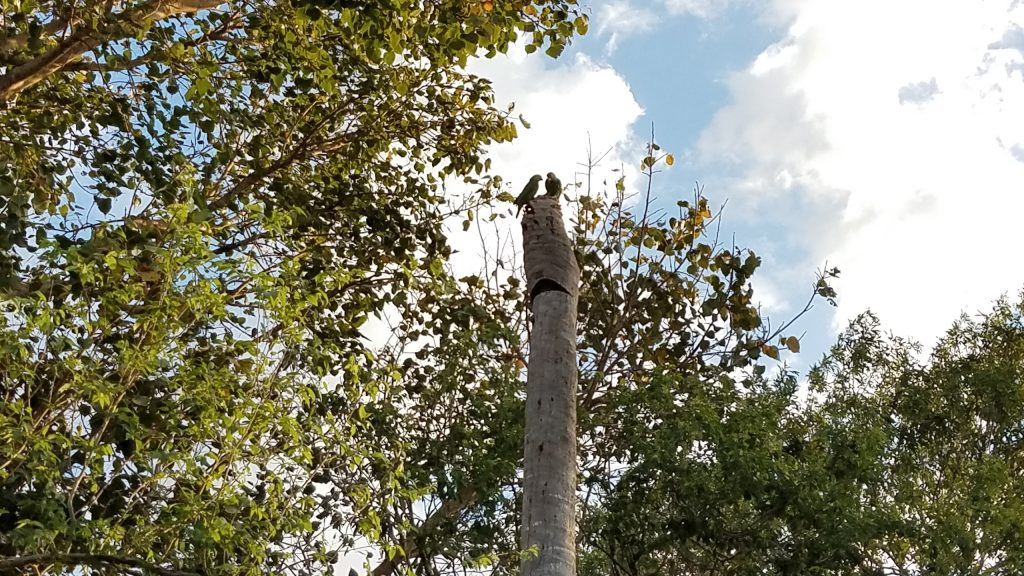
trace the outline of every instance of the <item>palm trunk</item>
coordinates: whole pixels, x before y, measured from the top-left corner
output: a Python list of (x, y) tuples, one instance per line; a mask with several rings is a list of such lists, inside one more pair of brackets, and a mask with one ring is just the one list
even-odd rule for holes
[(532, 201), (533, 213), (524, 217), (524, 262), (533, 315), (527, 383), (522, 528), (522, 546), (527, 552), (521, 566), (522, 576), (575, 576), (575, 505), (577, 484), (576, 457), (576, 392), (577, 388), (576, 323), (579, 270), (567, 236), (557, 198), (542, 198)]

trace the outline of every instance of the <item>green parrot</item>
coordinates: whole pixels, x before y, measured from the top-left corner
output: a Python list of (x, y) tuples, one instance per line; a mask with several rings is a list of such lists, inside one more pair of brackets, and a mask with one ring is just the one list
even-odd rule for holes
[(514, 201), (514, 203), (517, 207), (516, 217), (518, 217), (523, 206), (535, 198), (539, 190), (539, 184), (543, 177), (539, 174), (531, 177), (521, 193)]
[(545, 181), (546, 196), (558, 198), (562, 192), (562, 185), (560, 181), (553, 172), (549, 172)]

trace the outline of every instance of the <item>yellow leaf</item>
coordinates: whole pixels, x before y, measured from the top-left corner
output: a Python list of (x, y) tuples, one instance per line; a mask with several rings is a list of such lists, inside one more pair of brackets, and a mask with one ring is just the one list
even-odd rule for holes
[(762, 352), (769, 357), (775, 360), (779, 360), (779, 351), (777, 347), (772, 345), (766, 344), (762, 344)]
[(665, 162), (668, 166), (672, 166), (674, 163), (674, 158), (672, 154), (668, 154), (665, 158)]
[(791, 336), (786, 338), (784, 343), (791, 353), (799, 353), (800, 349), (800, 342), (795, 336)]
[(574, 22), (575, 30), (577, 34), (581, 35), (586, 35), (589, 27), (589, 21), (587, 15), (580, 15)]
[(488, 0), (482, 3), (483, 5), (483, 9), (488, 12), (492, 11), (494, 7), (494, 3)]

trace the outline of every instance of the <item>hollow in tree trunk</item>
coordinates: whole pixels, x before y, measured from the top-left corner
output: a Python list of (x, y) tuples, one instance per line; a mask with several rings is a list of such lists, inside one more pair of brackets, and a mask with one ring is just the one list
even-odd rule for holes
[(523, 221), (524, 245), (524, 262), (533, 317), (527, 383), (523, 496), (522, 545), (527, 552), (521, 566), (522, 576), (575, 576), (575, 505), (577, 484), (576, 459), (576, 395), (577, 385), (576, 322), (579, 276), (579, 269), (565, 229), (557, 197), (540, 197), (532, 201)]

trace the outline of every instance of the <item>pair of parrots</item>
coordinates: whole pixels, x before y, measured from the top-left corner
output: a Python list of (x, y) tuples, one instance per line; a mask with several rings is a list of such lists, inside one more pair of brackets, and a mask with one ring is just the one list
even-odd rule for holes
[[(513, 202), (517, 207), (516, 217), (518, 217), (522, 207), (535, 198), (539, 190), (539, 184), (543, 177), (538, 174), (531, 177), (521, 193)], [(546, 197), (559, 197), (562, 191), (562, 186), (560, 181), (553, 172), (549, 172), (545, 180)]]

